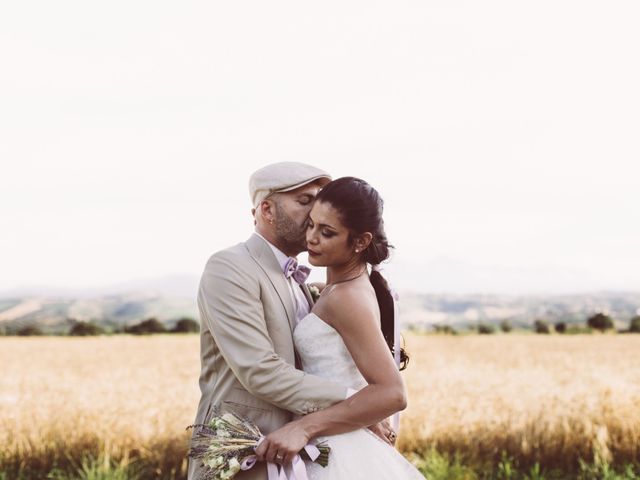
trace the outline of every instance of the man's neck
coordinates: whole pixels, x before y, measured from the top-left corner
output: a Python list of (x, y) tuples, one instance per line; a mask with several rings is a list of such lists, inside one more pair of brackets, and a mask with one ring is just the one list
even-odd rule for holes
[(289, 257), (296, 257), (301, 252), (292, 250), (291, 247), (285, 244), (272, 232), (267, 232), (257, 227), (254, 231), (258, 234), (265, 240), (284, 254)]

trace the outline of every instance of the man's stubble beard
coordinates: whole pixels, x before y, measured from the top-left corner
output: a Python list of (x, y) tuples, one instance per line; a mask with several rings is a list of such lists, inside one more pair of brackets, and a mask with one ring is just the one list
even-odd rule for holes
[(295, 222), (277, 202), (275, 202), (276, 217), (275, 224), (277, 237), (287, 251), (299, 253), (307, 250), (306, 245), (306, 226), (307, 222), (305, 221), (303, 225), (297, 225)]

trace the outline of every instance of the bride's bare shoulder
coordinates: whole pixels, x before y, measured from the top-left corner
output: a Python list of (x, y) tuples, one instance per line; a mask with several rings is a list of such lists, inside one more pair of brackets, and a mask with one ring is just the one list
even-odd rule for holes
[(338, 329), (346, 323), (353, 324), (374, 322), (379, 324), (379, 310), (375, 294), (372, 288), (355, 284), (351, 285), (341, 284), (333, 287), (327, 286), (329, 290), (323, 293), (323, 297), (317, 304), (318, 310), (314, 306), (314, 311), (324, 318), (330, 319), (330, 323), (334, 328)]

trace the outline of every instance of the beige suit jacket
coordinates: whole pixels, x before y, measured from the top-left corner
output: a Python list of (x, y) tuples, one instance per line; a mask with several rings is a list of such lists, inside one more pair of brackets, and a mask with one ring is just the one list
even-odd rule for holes
[[(346, 387), (309, 374), (295, 368), (295, 355), (292, 333), (295, 322), (295, 310), (287, 281), (275, 256), (266, 241), (254, 234), (246, 242), (216, 253), (209, 260), (202, 275), (198, 295), (198, 305), (201, 321), (201, 373), (199, 382), (202, 395), (198, 408), (195, 424), (208, 422), (214, 405), (226, 407), (254, 421), (264, 434), (270, 433), (291, 420), (294, 413), (301, 415), (325, 408), (346, 398)], [(265, 464), (259, 463), (249, 471), (238, 474), (237, 480), (261, 480), (267, 478)], [(189, 480), (199, 478), (200, 460), (189, 460)]]

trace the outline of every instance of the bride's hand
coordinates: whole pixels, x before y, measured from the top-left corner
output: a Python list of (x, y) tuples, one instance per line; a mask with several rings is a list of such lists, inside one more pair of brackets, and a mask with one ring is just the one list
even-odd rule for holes
[(264, 439), (257, 448), (256, 453), (258, 460), (276, 463), (287, 464), (291, 463), (296, 455), (306, 446), (310, 439), (310, 437), (302, 426), (299, 421), (293, 421), (268, 435)]
[(395, 446), (397, 436), (390, 423), (387, 418), (379, 423), (374, 425), (367, 427), (382, 440), (391, 446)]

